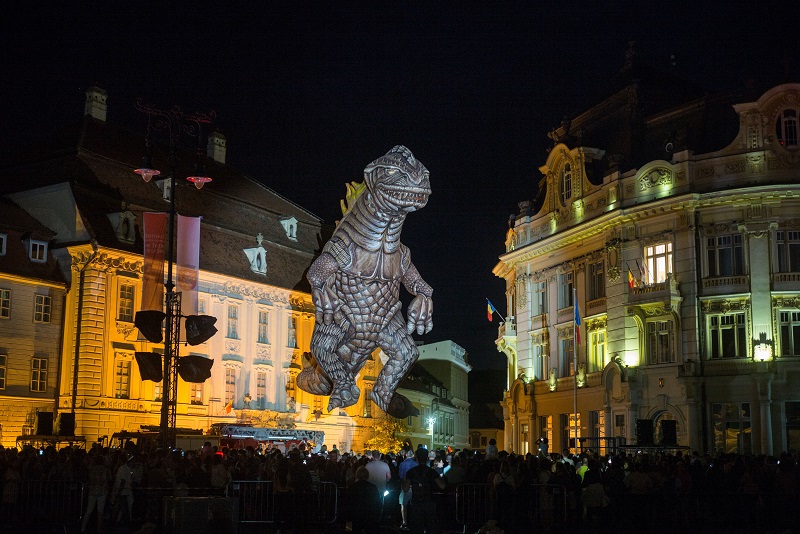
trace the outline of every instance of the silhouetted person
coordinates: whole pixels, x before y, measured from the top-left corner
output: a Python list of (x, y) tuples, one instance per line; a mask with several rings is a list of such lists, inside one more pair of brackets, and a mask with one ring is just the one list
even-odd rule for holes
[(436, 489), (444, 490), (446, 485), (443, 479), (438, 475), (434, 469), (427, 466), (428, 452), (424, 449), (418, 449), (415, 454), (418, 466), (410, 468), (403, 483), (403, 491), (411, 489), (413, 493), (408, 512), (409, 529), (412, 534), (439, 534), (438, 515), (433, 495)]
[(369, 481), (370, 474), (366, 467), (362, 466), (356, 470), (355, 481), (347, 490), (347, 515), (352, 524), (352, 533), (357, 534), (375, 534), (379, 533), (382, 508), (382, 498), (376, 485)]

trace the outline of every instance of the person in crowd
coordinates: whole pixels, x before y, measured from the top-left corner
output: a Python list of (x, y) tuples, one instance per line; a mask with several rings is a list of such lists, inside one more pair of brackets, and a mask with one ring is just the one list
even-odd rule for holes
[(412, 534), (439, 534), (438, 515), (433, 493), (437, 490), (444, 490), (446, 485), (443, 479), (439, 477), (435, 470), (427, 466), (428, 452), (424, 449), (418, 449), (415, 454), (418, 465), (408, 470), (403, 486), (404, 491), (412, 490), (413, 494), (408, 513), (409, 529)]
[(403, 485), (408, 471), (413, 467), (418, 465), (414, 455), (414, 451), (410, 449), (405, 452), (405, 458), (400, 464), (398, 468), (398, 474), (401, 486), (399, 494), (399, 500), (402, 522), (400, 529), (402, 531), (408, 531), (408, 507), (410, 504), (412, 496), (412, 489), (405, 490)]
[(119, 460), (115, 476), (111, 502), (114, 507), (115, 513), (114, 521), (117, 523), (128, 524), (133, 521), (133, 503), (134, 499), (133, 488), (134, 471), (130, 465), (133, 455), (123, 451), (119, 456)]
[(366, 467), (362, 466), (356, 470), (356, 480), (346, 491), (346, 501), (347, 519), (351, 524), (353, 534), (379, 534), (380, 526), (382, 510), (382, 499), (378, 488), (369, 481), (370, 474)]
[(498, 459), (498, 455), (499, 453), (498, 449), (496, 445), (496, 440), (493, 438), (491, 438), (485, 448), (485, 459), (488, 460)]
[(84, 512), (81, 528), (81, 532), (86, 532), (93, 513), (96, 511), (96, 524), (97, 532), (102, 532), (105, 506), (108, 495), (111, 488), (112, 474), (102, 455), (98, 453), (91, 457), (91, 465), (89, 469), (86, 493), (87, 495), (87, 506)]

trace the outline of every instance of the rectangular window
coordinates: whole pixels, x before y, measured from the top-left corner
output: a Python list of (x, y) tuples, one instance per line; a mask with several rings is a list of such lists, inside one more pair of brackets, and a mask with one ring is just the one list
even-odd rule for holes
[(488, 445), (488, 441), (487, 436), (481, 436), (480, 439), (480, 445), (481, 447), (485, 447)]
[(297, 318), (294, 316), (290, 316), (288, 324), (288, 332), (287, 347), (292, 348), (297, 348), (296, 330), (297, 326)]
[(269, 338), (268, 334), (269, 328), (269, 312), (261, 310), (258, 317), (258, 343), (269, 344)]
[(547, 365), (544, 354), (544, 345), (532, 345), (532, 365), (533, 377), (529, 377), (535, 380), (543, 380), (547, 378), (546, 374)]
[(7, 359), (7, 355), (3, 354), (0, 354), (0, 390), (4, 390), (6, 387)]
[(667, 279), (667, 275), (673, 273), (673, 263), (672, 242), (665, 242), (645, 247), (644, 268), (644, 274), (645, 283), (649, 285), (662, 282)]
[(528, 453), (529, 449), (529, 425), (526, 423), (520, 423), (520, 454), (524, 455)]
[(256, 405), (258, 409), (265, 409), (267, 400), (267, 373), (264, 371), (258, 371), (256, 374)]
[(204, 299), (199, 299), (198, 302), (198, 314), (206, 314), (206, 300)]
[(708, 277), (721, 277), (739, 275), (744, 274), (744, 254), (742, 246), (742, 238), (741, 234), (711, 237), (707, 240)]
[(162, 399), (163, 385), (163, 380), (162, 382), (154, 383), (154, 401), (161, 401)]
[(369, 388), (365, 388), (363, 396), (363, 417), (372, 417), (372, 406), (371, 395), (372, 387), (367, 387)]
[(130, 399), (130, 385), (131, 361), (126, 359), (117, 359), (116, 363), (115, 382), (115, 394), (116, 398), (125, 399)]
[(413, 421), (413, 416), (408, 416), (407, 419), (406, 424), (410, 430), (414, 428)]
[(4, 233), (0, 233), (0, 256), (2, 256), (6, 255), (7, 234)]
[(558, 275), (559, 285), (558, 305), (559, 309), (567, 308), (573, 306), (573, 272), (563, 273)]
[(748, 357), (745, 317), (745, 313), (734, 313), (736, 314), (714, 315), (709, 317), (709, 334), (710, 352), (711, 358), (743, 358)]
[(787, 446), (786, 450), (796, 450), (800, 449), (800, 402), (785, 402), (785, 409), (786, 433), (787, 439)]
[(190, 383), (190, 404), (195, 405), (203, 405), (203, 383)]
[(800, 356), (800, 312), (794, 311), (779, 311), (779, 317), (780, 339), (780, 356)]
[(42, 241), (30, 240), (29, 251), (29, 257), (32, 262), (42, 263), (46, 262), (47, 258), (47, 243)]
[(532, 311), (533, 315), (542, 315), (547, 313), (547, 282), (545, 279), (544, 281), (533, 282), (533, 294)]
[(600, 299), (606, 296), (605, 291), (604, 261), (598, 261), (589, 265), (589, 296), (590, 300)]
[(606, 453), (605, 441), (601, 439), (606, 437), (605, 426), (605, 410), (589, 411), (590, 423), (590, 429), (591, 437), (598, 438), (597, 441), (589, 445), (592, 449), (602, 455)]
[(752, 441), (751, 426), (750, 403), (714, 403), (712, 407), (712, 413), (715, 450), (725, 453), (740, 454), (752, 454)]
[(35, 297), (34, 320), (35, 323), (49, 323), (51, 316), (51, 297), (46, 295), (37, 295)]
[(118, 320), (124, 322), (133, 322), (134, 318), (134, 311), (135, 303), (134, 305), (135, 286), (131, 284), (120, 284), (119, 293), (119, 299)]
[(589, 351), (587, 368), (588, 372), (597, 372), (603, 370), (606, 364), (606, 330), (594, 330), (589, 332)]
[(235, 400), (236, 388), (236, 369), (232, 368), (225, 368), (225, 401), (226, 405), (231, 402)]
[(558, 376), (563, 377), (572, 376), (574, 373), (574, 342), (572, 338), (568, 339), (561, 339), (559, 345), (559, 365)]
[(227, 324), (227, 338), (238, 339), (238, 305), (229, 304), (227, 308), (228, 323)]
[(777, 231), (776, 235), (778, 258), (778, 271), (783, 273), (790, 272), (800, 272), (800, 231)]
[(0, 318), (10, 318), (11, 291), (7, 289), (0, 289)]
[(675, 362), (674, 338), (674, 323), (671, 319), (666, 321), (652, 321), (647, 323), (647, 342), (648, 360), (650, 364), (662, 364)]
[(576, 438), (579, 437), (580, 431), (580, 414), (567, 413), (560, 416), (562, 439), (562, 449), (571, 449), (576, 453), (575, 446), (578, 444)]
[(42, 392), (46, 391), (47, 385), (47, 377), (48, 361), (44, 358), (32, 358), (31, 363), (31, 383), (30, 390), (33, 392)]

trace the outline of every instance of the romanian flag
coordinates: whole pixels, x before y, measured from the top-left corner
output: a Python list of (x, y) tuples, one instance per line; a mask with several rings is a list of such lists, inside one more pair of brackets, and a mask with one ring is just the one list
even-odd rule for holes
[(487, 297), (487, 318), (491, 323), (493, 319), (493, 313), (497, 313), (497, 310), (489, 300)]
[(225, 409), (226, 414), (228, 414), (232, 411), (233, 405), (233, 400), (231, 400), (226, 404)]
[(634, 288), (635, 286), (635, 279), (630, 269), (628, 269), (628, 282), (629, 288)]
[(576, 299), (574, 306), (575, 338), (577, 345), (581, 345), (580, 332), (581, 318), (578, 304)]

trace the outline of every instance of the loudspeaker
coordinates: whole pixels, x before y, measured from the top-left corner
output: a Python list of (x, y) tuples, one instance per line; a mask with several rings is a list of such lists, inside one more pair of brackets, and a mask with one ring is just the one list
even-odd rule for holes
[(637, 445), (654, 445), (654, 432), (653, 421), (650, 419), (638, 419), (636, 422), (636, 433)]
[(660, 424), (661, 426), (662, 440), (660, 444), (670, 446), (677, 446), (677, 422), (674, 420), (662, 420)]
[(70, 412), (66, 413), (59, 413), (57, 420), (57, 435), (62, 436), (75, 436), (75, 414)]
[(40, 411), (36, 413), (36, 435), (53, 435), (53, 412), (44, 412)]

